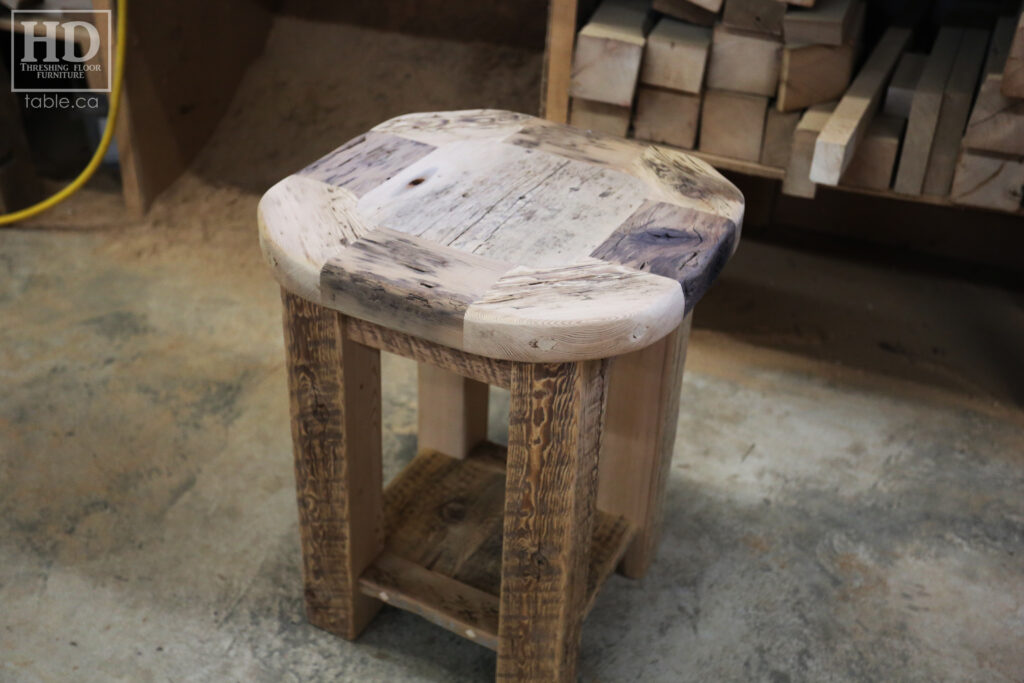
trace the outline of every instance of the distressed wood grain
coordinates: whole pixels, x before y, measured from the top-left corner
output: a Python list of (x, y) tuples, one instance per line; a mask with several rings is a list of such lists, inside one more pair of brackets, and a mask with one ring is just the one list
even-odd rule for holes
[(520, 364), (514, 365), (505, 506), (497, 679), (502, 680), (525, 680), (574, 681), (581, 626), (587, 600), (588, 549), (593, 535), (599, 454), (605, 399), (605, 362), (559, 364)]
[(356, 637), (378, 610), (380, 603), (359, 593), (357, 579), (383, 548), (384, 530), (381, 491), (381, 408), (379, 352), (345, 338), (341, 315), (285, 291), (283, 295), (285, 340), (300, 531), (303, 554), (304, 598), (310, 623), (350, 640)]

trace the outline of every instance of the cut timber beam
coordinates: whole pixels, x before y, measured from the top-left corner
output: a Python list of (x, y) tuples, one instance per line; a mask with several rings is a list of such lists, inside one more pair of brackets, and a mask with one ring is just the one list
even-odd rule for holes
[(903, 118), (884, 115), (879, 115), (873, 120), (852, 161), (843, 176), (842, 186), (865, 188), (880, 191), (889, 189), (898, 154), (905, 122)]
[(864, 4), (858, 4), (854, 31), (850, 32), (849, 40), (841, 46), (788, 44), (783, 47), (776, 105), (780, 111), (798, 111), (815, 104), (837, 100), (842, 96), (850, 82), (858, 52), (859, 40), (862, 31), (864, 15)]
[(816, 141), (821, 131), (828, 122), (836, 106), (835, 102), (812, 106), (806, 111), (801, 118), (795, 131), (789, 161), (782, 185), (783, 194), (807, 198), (814, 198), (817, 186), (810, 180), (809, 174), (815, 149)]
[(720, 24), (715, 26), (713, 34), (707, 80), (708, 89), (726, 90), (756, 95), (773, 96), (777, 89), (782, 46), (781, 41), (769, 35), (737, 31)]
[(842, 45), (847, 43), (853, 30), (858, 10), (858, 0), (820, 0), (813, 9), (803, 10), (792, 10), (786, 13), (783, 24), (783, 31), (786, 44), (811, 44)]
[(978, 93), (962, 142), (963, 147), (973, 150), (1014, 155), (1024, 155), (1024, 100), (1006, 98), (1001, 91), (1001, 77), (989, 75), (984, 81)]
[(774, 108), (770, 108), (767, 114), (764, 137), (760, 160), (760, 164), (780, 168), (787, 168), (789, 161), (795, 131), (801, 117), (800, 112), (783, 113)]
[(765, 118), (768, 105), (768, 98), (761, 96), (727, 91), (707, 90), (704, 95), (699, 147), (700, 151), (732, 158), (757, 162), (760, 157)]
[(887, 90), (883, 111), (884, 115), (901, 117), (905, 119), (909, 118), (913, 96), (927, 60), (927, 55), (920, 53), (905, 53), (900, 60)]
[(604, 0), (585, 27), (579, 32), (574, 59), (570, 92), (571, 96), (627, 107), (631, 104), (638, 78), (649, 21), (648, 5), (642, 0)]
[(979, 29), (965, 29), (954, 65), (944, 92), (942, 105), (923, 184), (923, 194), (934, 196), (946, 196), (950, 191), (961, 141), (985, 56), (989, 35), (987, 31)]
[(778, 0), (726, 0), (723, 15), (723, 23), (732, 28), (781, 36), (783, 31), (783, 20), (785, 13), (786, 5)]
[(711, 31), (707, 28), (685, 23), (665, 17), (657, 24), (648, 37), (645, 49), (640, 81), (644, 84), (696, 94), (701, 93), (711, 40)]
[(707, 27), (713, 26), (718, 14), (705, 9), (687, 0), (653, 0), (653, 9), (671, 17), (694, 24)]
[(912, 196), (921, 194), (933, 142), (942, 106), (944, 92), (963, 37), (963, 29), (956, 27), (944, 27), (939, 32), (914, 95), (905, 139), (894, 184), (894, 191)]
[(571, 101), (570, 125), (586, 130), (624, 137), (626, 136), (629, 127), (631, 108), (573, 97)]
[(836, 108), (817, 139), (809, 177), (815, 182), (831, 185), (836, 185), (852, 159), (858, 144), (879, 106), (882, 94), (899, 58), (909, 41), (911, 31), (901, 28), (889, 28), (884, 35)]
[(958, 161), (950, 198), (955, 203), (1005, 211), (1019, 211), (1022, 206), (1022, 195), (1024, 195), (1024, 159), (990, 156), (965, 150)]
[(1014, 35), (1005, 65), (1001, 87), (1001, 92), (1005, 97), (1016, 98), (1024, 98), (1024, 11), (1019, 16)]
[(669, 144), (691, 150), (695, 144), (701, 105), (701, 96), (645, 86), (641, 86), (638, 91), (636, 113), (634, 121), (634, 138)]

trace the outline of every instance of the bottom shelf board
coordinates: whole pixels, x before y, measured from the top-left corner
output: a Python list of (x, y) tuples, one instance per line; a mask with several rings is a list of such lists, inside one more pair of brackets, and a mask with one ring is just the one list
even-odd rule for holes
[[(361, 592), (419, 615), (436, 624), (487, 647), (497, 650), (505, 480), (503, 447), (488, 443), (480, 445), (463, 461), (435, 451), (422, 451), (383, 491), (387, 534), (386, 549), (360, 577)], [(603, 583), (617, 565), (633, 537), (633, 529), (624, 518), (596, 512), (587, 583), (586, 612), (590, 610)]]

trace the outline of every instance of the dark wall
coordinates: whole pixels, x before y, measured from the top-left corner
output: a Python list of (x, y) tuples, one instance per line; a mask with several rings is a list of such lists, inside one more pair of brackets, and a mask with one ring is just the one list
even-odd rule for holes
[(279, 13), (305, 18), (354, 24), (391, 31), (463, 41), (480, 41), (543, 50), (547, 16), (547, 0), (421, 0), (281, 0)]

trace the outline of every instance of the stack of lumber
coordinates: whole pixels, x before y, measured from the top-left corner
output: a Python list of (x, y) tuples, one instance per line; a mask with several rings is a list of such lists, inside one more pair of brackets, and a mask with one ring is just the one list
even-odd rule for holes
[(777, 171), (785, 194), (812, 198), (819, 184), (849, 187), (1011, 211), (1019, 211), (1024, 180), (1024, 16), (1003, 16), (991, 30), (942, 25), (934, 36), (917, 35), (918, 52), (909, 51), (913, 30), (888, 26), (873, 45), (864, 45), (865, 0), (605, 0), (578, 35), (573, 67), (570, 123), (579, 127), (692, 149), (712, 161), (741, 170)]

